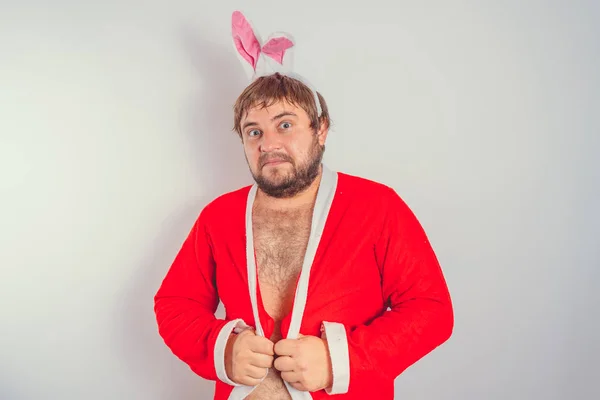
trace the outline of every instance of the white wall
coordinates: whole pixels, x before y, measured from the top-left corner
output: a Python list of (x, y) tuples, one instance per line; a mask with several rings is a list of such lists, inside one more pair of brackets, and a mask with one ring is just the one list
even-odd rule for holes
[(2, 2), (0, 6), (0, 399), (210, 399), (213, 385), (197, 378), (168, 351), (157, 334), (152, 307), (153, 295), (201, 207), (218, 194), (251, 183), (239, 144), (231, 130), (231, 105), (247, 81), (231, 47), (230, 12), (240, 7), (264, 35), (276, 30), (289, 30), (297, 38), (296, 66), (327, 98), (335, 123), (325, 156), (330, 167), (393, 185), (416, 212), (431, 238), (447, 276), (456, 309), (456, 329), (451, 340), (397, 379), (397, 398), (415, 400), (600, 399), (597, 383), (599, 349), (599, 175), (600, 9), (595, 2), (391, 2), (376, 1), (354, 6), (345, 1), (218, 1), (119, 1), (83, 2), (59, 1)]

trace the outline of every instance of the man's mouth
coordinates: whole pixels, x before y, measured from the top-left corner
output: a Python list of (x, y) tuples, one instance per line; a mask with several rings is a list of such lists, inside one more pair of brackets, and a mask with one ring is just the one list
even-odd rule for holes
[(270, 159), (272, 160), (268, 160), (263, 163), (263, 166), (267, 166), (276, 165), (286, 162), (288, 162), (287, 160), (283, 159)]

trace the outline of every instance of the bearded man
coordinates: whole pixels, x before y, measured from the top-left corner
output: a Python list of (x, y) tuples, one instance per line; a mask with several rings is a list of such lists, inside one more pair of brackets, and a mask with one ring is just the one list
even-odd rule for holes
[[(199, 376), (216, 382), (214, 400), (318, 400), (334, 396), (340, 399), (393, 399), (395, 377), (451, 337), (454, 321), (451, 299), (442, 271), (429, 240), (415, 215), (392, 188), (368, 179), (328, 169), (322, 159), (331, 122), (326, 100), (293, 70), (291, 63), (294, 40), (289, 34), (275, 33), (263, 44), (250, 23), (238, 10), (232, 14), (232, 35), (239, 58), (249, 70), (252, 80), (235, 102), (233, 118), (254, 183), (217, 197), (202, 209), (155, 296), (154, 308), (160, 334), (169, 348)], [(226, 311), (224, 319), (214, 316), (220, 300)]]
[[(323, 97), (295, 78), (276, 73), (256, 78), (236, 100), (233, 118), (254, 183), (216, 198), (203, 208), (156, 294), (155, 309), (160, 333), (168, 347), (199, 376), (216, 382), (214, 399), (325, 399), (333, 395), (340, 399), (394, 399), (394, 378), (449, 338), (453, 329), (453, 309), (443, 274), (428, 238), (414, 214), (393, 189), (381, 183), (329, 169), (322, 160), (331, 119)], [(220, 300), (227, 312), (224, 320), (214, 317)]]

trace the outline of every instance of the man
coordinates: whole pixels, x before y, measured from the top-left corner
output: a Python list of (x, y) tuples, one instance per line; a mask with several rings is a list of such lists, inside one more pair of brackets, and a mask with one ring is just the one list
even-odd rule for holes
[[(214, 399), (324, 399), (336, 394), (339, 399), (394, 399), (394, 380), (399, 374), (449, 338), (453, 328), (453, 309), (443, 274), (426, 235), (413, 213), (394, 190), (380, 183), (328, 169), (322, 162), (330, 121), (325, 99), (301, 81), (278, 72), (257, 77), (236, 100), (233, 123), (241, 141), (254, 184), (220, 196), (204, 207), (188, 235), (154, 298), (159, 331), (167, 346), (199, 376), (216, 382)], [(226, 313), (224, 320), (214, 317), (219, 301), (223, 302)]]

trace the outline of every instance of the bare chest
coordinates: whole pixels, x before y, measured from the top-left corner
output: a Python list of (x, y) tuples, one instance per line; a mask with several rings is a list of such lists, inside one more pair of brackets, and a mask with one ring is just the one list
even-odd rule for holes
[(310, 232), (311, 210), (293, 212), (257, 212), (254, 217), (254, 239), (257, 261), (258, 276), (262, 299), (265, 310), (275, 321), (279, 321), (291, 311), (297, 280), (302, 267)]
[[(257, 264), (258, 278), (263, 305), (266, 312), (275, 320), (275, 328), (270, 338), (275, 343), (282, 338), (280, 320), (292, 310), (296, 285), (302, 266), (310, 232), (312, 209), (296, 212), (280, 212), (255, 210), (253, 217), (253, 233)], [(291, 400), (278, 371), (271, 367), (267, 376), (251, 395), (246, 399), (251, 400)]]

